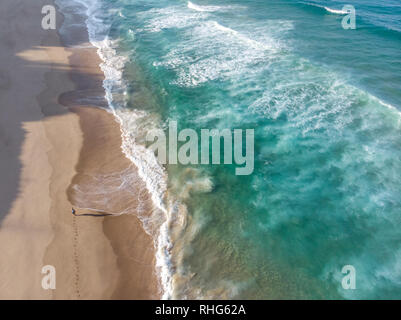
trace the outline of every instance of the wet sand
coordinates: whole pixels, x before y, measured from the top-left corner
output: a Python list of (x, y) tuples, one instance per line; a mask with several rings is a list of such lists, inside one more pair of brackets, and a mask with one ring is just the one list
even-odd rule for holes
[[(94, 49), (66, 49), (62, 44), (56, 30), (42, 30), (40, 23), (42, 18), (41, 9), (49, 1), (3, 0), (0, 4), (0, 40), (2, 48), (0, 52), (0, 170), (2, 178), (0, 182), (0, 299), (156, 299), (160, 297), (155, 270), (153, 239), (144, 231), (136, 214), (139, 207), (142, 213), (153, 208), (141, 179), (135, 180), (136, 170), (122, 152), (119, 126), (108, 112), (93, 106), (103, 106), (101, 84), (104, 77), (98, 65), (100, 61)], [(105, 208), (95, 208), (106, 211), (112, 209), (118, 211), (120, 205), (130, 199), (126, 215), (107, 217), (74, 217), (70, 208), (77, 205), (74, 185), (91, 190), (94, 175), (104, 176), (128, 170), (136, 183), (130, 190), (137, 191), (138, 196), (131, 199), (126, 192), (115, 192), (104, 198)], [(43, 276), (41, 270), (46, 264), (56, 267), (56, 290), (43, 290), (41, 283)], [(93, 203), (92, 194), (80, 194), (79, 202)], [(58, 29), (63, 21), (62, 16), (57, 14)], [(82, 29), (80, 37), (86, 37), (86, 30)], [(79, 214), (87, 211), (76, 208)]]

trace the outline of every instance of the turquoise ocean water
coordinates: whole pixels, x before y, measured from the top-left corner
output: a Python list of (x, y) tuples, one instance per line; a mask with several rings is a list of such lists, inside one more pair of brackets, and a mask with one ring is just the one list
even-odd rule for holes
[[(195, 0), (191, 2), (175, 0), (102, 0), (76, 1), (56, 0), (63, 10), (86, 12), (89, 17), (87, 23), (92, 43), (98, 47), (106, 77), (104, 86), (112, 109), (122, 126), (125, 152), (136, 164), (165, 220), (155, 237), (158, 248), (158, 263), (166, 298), (339, 299), (401, 298), (401, 3), (395, 0), (321, 1)], [(178, 165), (160, 166), (143, 146), (143, 135), (152, 128), (168, 129), (168, 122), (177, 120), (179, 128), (204, 129), (255, 129), (255, 170), (251, 176), (235, 176), (235, 165), (186, 166)], [(346, 4), (353, 4), (356, 10), (356, 30), (344, 30), (341, 25), (344, 15), (337, 12)], [(350, 264), (356, 269), (356, 290), (343, 290), (341, 268)]]

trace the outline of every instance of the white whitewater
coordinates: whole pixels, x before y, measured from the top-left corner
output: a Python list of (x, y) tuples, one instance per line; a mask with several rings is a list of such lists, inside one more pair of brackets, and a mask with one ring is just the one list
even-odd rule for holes
[[(162, 299), (171, 299), (173, 290), (172, 283), (170, 256), (169, 252), (171, 245), (169, 230), (170, 215), (164, 202), (167, 185), (167, 175), (163, 167), (158, 164), (155, 154), (136, 142), (136, 135), (139, 131), (139, 123), (150, 115), (143, 111), (124, 109), (125, 105), (120, 105), (125, 102), (126, 88), (123, 77), (123, 70), (128, 58), (117, 54), (115, 48), (117, 44), (115, 40), (110, 40), (107, 36), (111, 26), (106, 24), (96, 16), (96, 11), (100, 9), (101, 4), (99, 0), (84, 1), (80, 0), (74, 0), (75, 4), (85, 6), (86, 24), (91, 44), (97, 48), (97, 52), (102, 61), (100, 66), (105, 76), (103, 84), (105, 95), (110, 108), (109, 112), (113, 113), (120, 125), (122, 140), (122, 149), (127, 158), (131, 160), (138, 169), (138, 174), (145, 183), (147, 188), (151, 195), (153, 203), (158, 210), (154, 210), (153, 215), (157, 215), (150, 218), (139, 217), (143, 224), (145, 231), (149, 232), (151, 228), (148, 223), (163, 220), (157, 236), (151, 234), (154, 238), (156, 250), (156, 266), (160, 271), (159, 275), (163, 293)], [(61, 10), (70, 10), (73, 5), (70, 0), (55, 0)], [(117, 102), (114, 96), (119, 97)], [(76, 13), (81, 14), (81, 10)]]

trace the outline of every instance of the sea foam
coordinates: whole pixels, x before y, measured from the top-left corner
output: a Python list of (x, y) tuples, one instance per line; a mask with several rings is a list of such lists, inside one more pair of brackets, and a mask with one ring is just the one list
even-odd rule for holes
[(344, 15), (342, 14), (348, 14), (347, 10), (344, 10), (332, 9), (328, 7), (322, 7), (327, 11), (331, 13)]
[(193, 3), (189, 1), (188, 2), (188, 8), (201, 12), (212, 12), (217, 11), (221, 9), (221, 7), (217, 6), (200, 6)]
[(216, 5), (197, 5), (190, 1), (188, 1), (187, 6), (190, 9), (200, 12), (215, 12), (231, 10), (240, 9), (244, 9), (244, 7), (236, 5), (214, 6)]
[[(165, 221), (159, 226), (157, 235), (151, 234), (154, 238), (156, 249), (156, 266), (160, 271), (159, 276), (161, 281), (163, 293), (162, 299), (169, 299), (172, 295), (171, 270), (170, 255), (171, 243), (169, 235), (169, 227), (170, 215), (164, 202), (167, 185), (167, 175), (164, 169), (158, 162), (154, 154), (143, 146), (137, 143), (135, 134), (139, 132), (140, 123), (150, 116), (145, 111), (129, 110), (125, 108), (126, 85), (123, 76), (124, 67), (128, 58), (117, 53), (118, 40), (110, 39), (108, 35), (111, 25), (107, 23), (95, 13), (102, 11), (102, 3), (98, 0), (91, 0), (87, 1), (75, 0), (75, 3), (86, 8), (86, 25), (91, 44), (97, 48), (97, 52), (102, 61), (100, 66), (105, 76), (103, 84), (105, 95), (110, 107), (108, 111), (113, 113), (120, 125), (122, 138), (122, 149), (127, 158), (131, 160), (138, 169), (139, 175), (145, 183), (152, 197), (153, 202), (157, 209), (154, 213), (157, 217), (148, 218), (140, 217), (147, 232), (154, 228), (148, 224), (160, 220)], [(56, 0), (56, 4), (63, 10), (71, 10), (74, 4), (65, 0)], [(81, 13), (80, 7), (77, 11)]]

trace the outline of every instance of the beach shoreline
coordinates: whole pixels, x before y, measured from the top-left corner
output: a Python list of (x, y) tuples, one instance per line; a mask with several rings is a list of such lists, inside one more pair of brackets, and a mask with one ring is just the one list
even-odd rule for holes
[[(2, 121), (2, 130), (15, 141), (1, 145), (2, 149), (14, 147), (8, 159), (1, 159), (10, 167), (15, 167), (0, 188), (4, 194), (9, 193), (9, 208), (2, 206), (0, 232), (3, 262), (0, 267), (0, 298), (9, 299), (157, 299), (161, 296), (155, 269), (155, 257), (153, 240), (144, 230), (134, 210), (118, 217), (75, 217), (70, 210), (76, 203), (73, 186), (92, 187), (87, 178), (100, 173), (104, 175), (129, 169), (135, 175), (135, 166), (122, 154), (120, 128), (111, 113), (96, 107), (104, 107), (103, 74), (99, 67), (100, 59), (88, 41), (80, 48), (66, 48), (61, 42), (57, 32), (63, 21), (61, 14), (57, 13), (57, 30), (44, 30), (40, 27), (42, 7), (47, 4), (44, 0), (27, 4), (23, 1), (7, 1), (2, 1), (2, 12), (11, 16), (3, 20), (9, 26), (3, 29), (7, 50), (3, 50), (1, 70), (7, 70), (1, 81), (1, 89), (5, 88), (3, 116), (9, 123)], [(41, 285), (43, 275), (41, 271), (44, 265), (54, 266), (56, 271), (56, 290), (44, 290)], [(143, 188), (139, 176), (137, 188), (141, 194), (134, 202), (149, 201), (141, 204), (141, 208), (152, 210), (149, 198)], [(78, 31), (80, 39), (89, 37), (83, 25)], [(19, 180), (12, 195), (8, 181)], [(125, 199), (126, 193), (120, 200), (115, 193), (112, 201), (117, 204)], [(15, 112), (14, 104), (19, 104)], [(11, 72), (10, 65), (15, 67)], [(87, 201), (91, 201), (89, 193)]]

